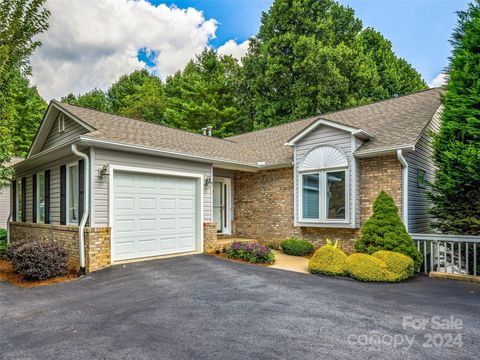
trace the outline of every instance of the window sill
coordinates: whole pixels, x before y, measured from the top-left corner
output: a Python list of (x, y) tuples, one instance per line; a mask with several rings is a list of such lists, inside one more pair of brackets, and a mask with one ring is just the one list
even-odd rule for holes
[(327, 228), (337, 228), (354, 229), (358, 229), (359, 227), (347, 222), (314, 222), (296, 221), (294, 224), (295, 227), (306, 227)]

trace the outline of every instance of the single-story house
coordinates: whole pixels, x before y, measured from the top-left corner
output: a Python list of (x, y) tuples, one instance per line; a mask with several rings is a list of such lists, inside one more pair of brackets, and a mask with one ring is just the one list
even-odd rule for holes
[(53, 239), (64, 244), (70, 252), (72, 265), (91, 271), (126, 260), (203, 251), (212, 247), (219, 235), (254, 239), (266, 243), (293, 237), (305, 238), (318, 247), (328, 238), (338, 241), (343, 250), (351, 252), (362, 224), (371, 215), (373, 202), (381, 189), (391, 194), (399, 208), (405, 225), (410, 232), (429, 232), (428, 204), (422, 179), (431, 180), (435, 173), (429, 134), (439, 128), (442, 90), (436, 88), (367, 105), (312, 117), (223, 139), (188, 132), (54, 101), (49, 106), (26, 159), (15, 166), (16, 178), (12, 185), (12, 221), (10, 225), (11, 241), (22, 239)]

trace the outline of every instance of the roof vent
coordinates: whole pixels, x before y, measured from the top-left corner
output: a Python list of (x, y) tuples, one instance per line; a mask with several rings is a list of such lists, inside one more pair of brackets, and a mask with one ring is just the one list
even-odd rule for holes
[(208, 126), (203, 128), (202, 127), (202, 131), (203, 135), (212, 137), (212, 126)]

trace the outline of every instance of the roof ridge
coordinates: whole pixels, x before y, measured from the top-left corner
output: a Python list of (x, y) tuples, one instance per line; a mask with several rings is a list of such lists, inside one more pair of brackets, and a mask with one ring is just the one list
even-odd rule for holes
[[(355, 109), (381, 103), (419, 94), (425, 92), (433, 90), (442, 90), (442, 87), (432, 87), (434, 88), (429, 88), (412, 93), (400, 95), (400, 96), (393, 97), (376, 101), (366, 104), (361, 104), (346, 108), (324, 113), (314, 115), (284, 123), (275, 125), (270, 127), (263, 128), (257, 129), (241, 134), (231, 136), (226, 138), (226, 139), (238, 137), (249, 134), (271, 129), (278, 127), (284, 126), (302, 121), (309, 120), (314, 118), (321, 119), (325, 116)], [(334, 120), (324, 119), (327, 120), (332, 121)]]
[[(210, 136), (207, 136), (189, 131), (182, 129), (167, 126), (163, 124), (159, 124), (155, 123), (145, 120), (141, 119), (137, 119), (130, 117), (109, 112), (90, 108), (87, 107), (60, 101), (54, 99), (50, 101), (57, 103), (56, 104), (61, 106), (64, 105), (72, 106), (90, 111), (101, 113), (108, 115), (116, 116), (122, 118), (139, 122), (149, 124), (155, 126), (161, 127), (194, 135), (204, 138), (214, 139), (223, 141), (235, 144), (235, 142), (226, 138), (222, 138)], [(93, 127), (90, 123), (89, 125)]]

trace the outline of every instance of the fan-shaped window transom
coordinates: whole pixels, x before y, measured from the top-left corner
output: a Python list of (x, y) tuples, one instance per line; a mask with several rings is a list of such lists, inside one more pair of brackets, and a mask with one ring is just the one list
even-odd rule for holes
[(332, 146), (320, 146), (310, 151), (305, 157), (300, 167), (300, 171), (304, 171), (320, 169), (328, 169), (333, 168), (348, 167), (348, 161), (346, 157), (342, 152), (342, 151)]

